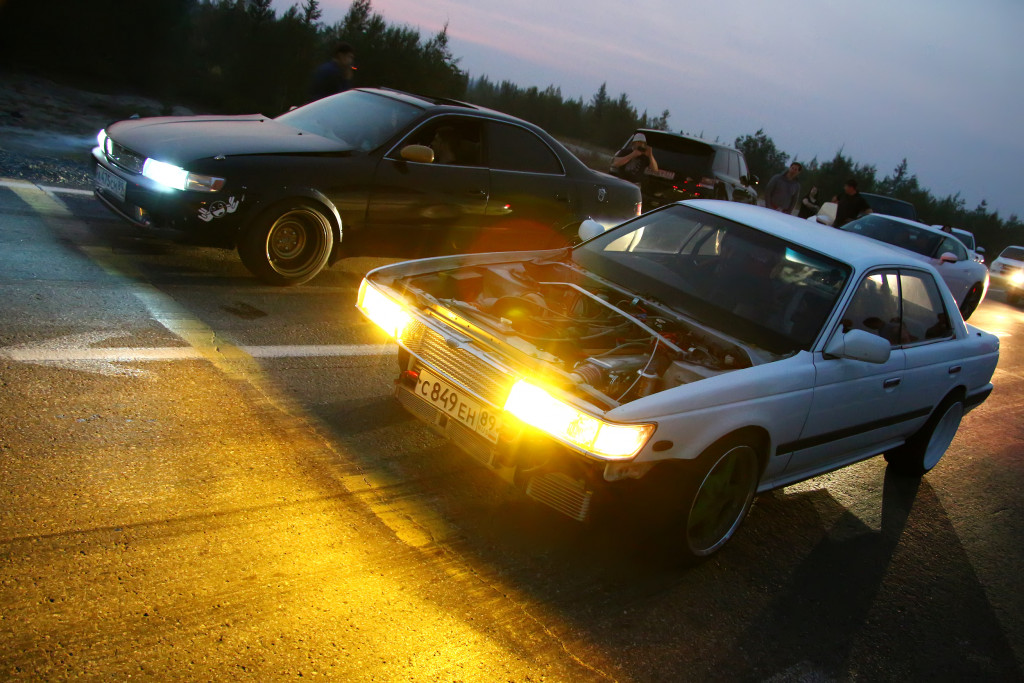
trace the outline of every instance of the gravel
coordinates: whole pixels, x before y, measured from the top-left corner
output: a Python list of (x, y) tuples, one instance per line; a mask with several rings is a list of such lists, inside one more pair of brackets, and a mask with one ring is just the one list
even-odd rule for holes
[(182, 108), (166, 105), (152, 99), (121, 93), (102, 93), (69, 86), (41, 77), (17, 73), (0, 72), (0, 178), (25, 180), (41, 184), (86, 188), (91, 186), (90, 150), (95, 144), (96, 133), (112, 121), (136, 115), (145, 116), (192, 113)]

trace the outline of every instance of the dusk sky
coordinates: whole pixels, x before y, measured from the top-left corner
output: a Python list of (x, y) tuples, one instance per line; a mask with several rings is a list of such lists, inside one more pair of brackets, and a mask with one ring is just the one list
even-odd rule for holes
[[(829, 160), (840, 148), (857, 163), (876, 165), (880, 180), (906, 158), (921, 184), (939, 198), (959, 191), (969, 210), (986, 198), (990, 209), (1024, 218), (1024, 196), (1018, 176), (1024, 155), (1024, 137), (1019, 126), (1024, 110), (1024, 2), (1020, 0), (859, 0), (855, 2), (800, 0), (772, 3), (737, 0), (697, 3), (662, 0), (639, 2), (601, 2), (577, 0), (373, 0), (372, 7), (388, 21), (420, 29), (426, 39), (447, 24), (451, 50), (471, 77), (485, 75), (493, 81), (510, 80), (523, 87), (556, 85), (566, 98), (590, 98), (604, 82), (613, 97), (625, 92), (637, 109), (656, 116), (668, 108), (670, 129), (732, 144), (736, 137), (764, 129), (779, 148), (800, 160)], [(321, 0), (325, 24), (339, 22), (351, 4), (346, 0)]]

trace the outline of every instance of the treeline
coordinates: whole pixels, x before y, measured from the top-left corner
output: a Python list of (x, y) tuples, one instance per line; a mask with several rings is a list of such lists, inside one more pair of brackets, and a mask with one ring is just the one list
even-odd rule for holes
[[(324, 24), (320, 0), (302, 0), (279, 15), (265, 0), (0, 0), (0, 68), (14, 68), (72, 80), (79, 86), (133, 92), (206, 112), (277, 114), (306, 101), (311, 73), (341, 41), (350, 43), (356, 52), (356, 85), (390, 87), (432, 96), (465, 100), (519, 116), (581, 147), (600, 150), (583, 159), (596, 168), (607, 168), (608, 152), (619, 147), (636, 127), (668, 129), (669, 110), (654, 117), (636, 110), (626, 93), (610, 97), (604, 84), (590, 99), (564, 97), (559, 87), (523, 87), (507, 81), (496, 83), (483, 76), (470, 79), (449, 47), (447, 28), (427, 38), (408, 26), (391, 24), (372, 8), (371, 0), (354, 0), (341, 22)], [(829, 161), (808, 160), (801, 181), (805, 189), (817, 184), (824, 200), (833, 197), (847, 177), (856, 177), (861, 188), (914, 202), (923, 221), (953, 225), (973, 231), (992, 257), (1006, 244), (1024, 244), (1024, 226), (1015, 215), (1004, 221), (983, 202), (969, 210), (959, 194), (938, 198), (921, 186), (905, 162), (879, 180), (875, 166), (856, 163), (840, 151)], [(762, 129), (734, 141), (762, 183), (787, 166), (791, 156), (778, 148)]]
[[(984, 198), (974, 209), (969, 209), (959, 193), (936, 198), (928, 189), (921, 186), (915, 174), (911, 173), (906, 158), (890, 173), (879, 179), (876, 165), (858, 164), (839, 150), (832, 159), (822, 162), (815, 157), (809, 161), (800, 160), (805, 169), (799, 178), (804, 195), (813, 185), (819, 188), (819, 202), (828, 201), (840, 192), (847, 179), (855, 178), (860, 191), (890, 196), (910, 202), (915, 206), (920, 220), (931, 225), (948, 225), (967, 230), (975, 234), (978, 243), (985, 247), (988, 255), (985, 261), (991, 261), (1006, 245), (1024, 245), (1024, 224), (1015, 213), (1003, 220), (996, 211), (990, 211)], [(755, 133), (738, 137), (735, 141), (736, 148), (744, 152), (752, 173), (758, 176), (763, 186), (774, 174), (786, 169), (794, 157), (777, 147), (762, 128)]]

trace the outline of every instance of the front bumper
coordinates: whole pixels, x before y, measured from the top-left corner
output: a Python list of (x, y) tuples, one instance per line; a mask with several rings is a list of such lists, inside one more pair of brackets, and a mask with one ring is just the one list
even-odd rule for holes
[(244, 194), (227, 188), (219, 192), (201, 193), (169, 189), (139, 174), (121, 168), (110, 161), (99, 147), (94, 147), (91, 154), (94, 196), (111, 211), (134, 226), (179, 240), (195, 244), (233, 248), (241, 224)]

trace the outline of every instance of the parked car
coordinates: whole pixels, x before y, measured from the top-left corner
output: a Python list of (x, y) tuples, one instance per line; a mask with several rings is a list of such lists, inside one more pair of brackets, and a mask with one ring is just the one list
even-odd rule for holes
[(542, 129), (510, 116), (464, 103), (429, 99), (391, 90), (357, 89), (310, 103), (275, 118), (261, 116), (199, 116), (144, 118), (116, 122), (100, 132), (92, 153), (96, 196), (112, 211), (137, 226), (171, 230), (190, 242), (238, 250), (244, 264), (259, 278), (275, 286), (304, 283), (344, 255), (416, 256), (567, 245), (585, 217), (613, 224), (640, 213), (641, 194), (633, 184), (589, 169)]
[(952, 235), (941, 230), (911, 220), (877, 214), (870, 214), (850, 222), (838, 229), (868, 237), (893, 246), (935, 267), (952, 293), (963, 317), (966, 321), (985, 297), (990, 283), (988, 269), (970, 257), (965, 246)]
[(570, 250), (476, 255), (404, 262), (370, 271), (361, 284), (357, 307), (399, 342), (396, 398), (408, 411), (530, 497), (577, 520), (600, 519), (602, 510), (621, 520), (640, 510), (650, 513), (644, 524), (668, 528), (685, 556), (706, 557), (720, 549), (738, 529), (756, 494), (802, 480), (884, 453), (892, 470), (918, 476), (935, 467), (955, 436), (963, 415), (988, 397), (999, 351), (999, 338), (965, 324), (935, 268), (909, 254), (848, 232), (824, 231), (802, 220), (760, 207), (709, 200), (693, 200), (656, 209), (606, 232), (585, 223), (580, 236), (597, 235)]
[(652, 150), (658, 167), (657, 171), (647, 170), (640, 183), (645, 210), (649, 210), (665, 204), (692, 198), (713, 198), (753, 204), (757, 202), (756, 177), (750, 175), (743, 153), (731, 147), (689, 136), (651, 129), (639, 129), (629, 137), (630, 141), (637, 132), (643, 134)]
[(1007, 246), (991, 264), (990, 273), (993, 285), (1002, 288), (1005, 292), (1006, 302), (1012, 305), (1021, 301), (1024, 296), (1024, 246)]
[[(985, 249), (977, 244), (975, 238), (974, 234), (966, 230), (950, 227), (949, 229), (953, 235), (962, 242), (967, 249), (972, 259), (980, 263), (984, 263), (984, 257)], [(943, 225), (933, 225), (932, 227), (943, 229)]]
[[(916, 209), (912, 203), (883, 195), (860, 192), (861, 197), (863, 197), (873, 213), (894, 216), (914, 221), (918, 221)], [(814, 219), (818, 223), (831, 226), (835, 220), (837, 206), (836, 202), (827, 202), (822, 205)]]

